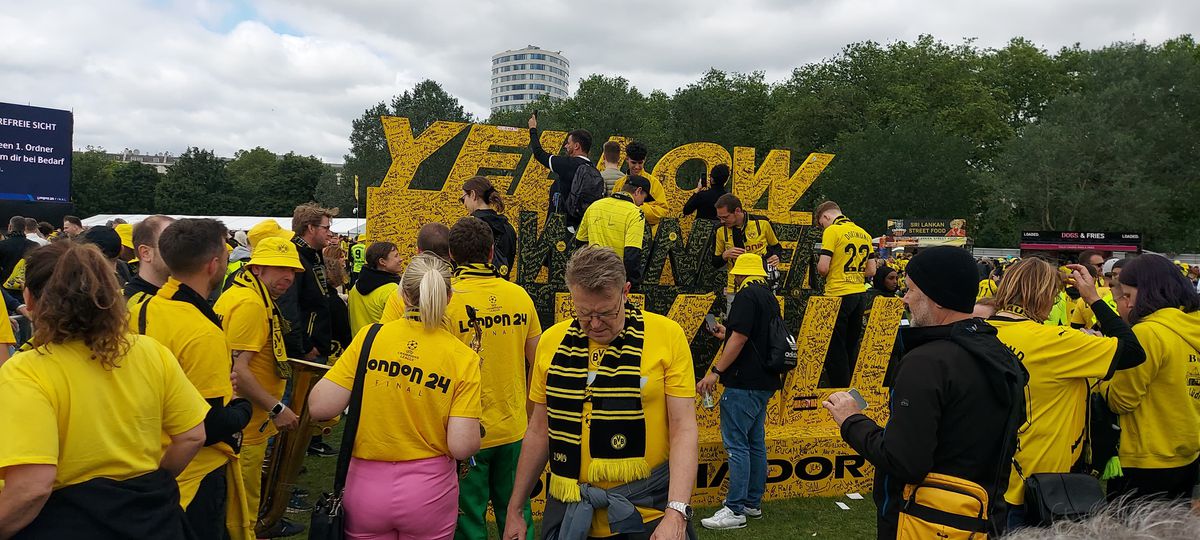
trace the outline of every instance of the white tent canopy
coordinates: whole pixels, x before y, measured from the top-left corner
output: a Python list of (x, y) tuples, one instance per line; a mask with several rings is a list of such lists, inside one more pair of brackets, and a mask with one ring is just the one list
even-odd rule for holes
[[(256, 224), (267, 219), (274, 219), (282, 229), (291, 230), (292, 217), (231, 216), (206, 216), (184, 215), (169, 215), (175, 219), (188, 218), (211, 218), (220, 221), (231, 231), (247, 231)], [(333, 218), (330, 230), (336, 234), (353, 236), (365, 232), (365, 220), (356, 218)], [(103, 225), (114, 219), (121, 218), (131, 224), (135, 224), (150, 216), (143, 214), (99, 214), (82, 220), (84, 227)]]

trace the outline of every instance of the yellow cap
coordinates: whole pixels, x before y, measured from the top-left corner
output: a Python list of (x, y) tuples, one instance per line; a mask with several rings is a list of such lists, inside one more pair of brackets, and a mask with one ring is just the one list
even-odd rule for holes
[(122, 223), (114, 225), (114, 229), (120, 238), (121, 245), (128, 248), (133, 249), (132, 232), (133, 225), (126, 223)]
[(298, 271), (304, 270), (295, 244), (276, 236), (264, 238), (259, 242), (255, 246), (248, 264), (253, 265), (291, 268)]
[(269, 237), (275, 237), (290, 240), (293, 236), (293, 232), (282, 229), (274, 219), (267, 219), (253, 226), (247, 233), (247, 237), (250, 249), (253, 249), (259, 241)]
[(764, 270), (763, 263), (761, 256), (751, 253), (744, 253), (737, 258), (734, 266), (730, 273), (734, 275), (745, 276), (753, 276), (766, 277), (766, 271)]

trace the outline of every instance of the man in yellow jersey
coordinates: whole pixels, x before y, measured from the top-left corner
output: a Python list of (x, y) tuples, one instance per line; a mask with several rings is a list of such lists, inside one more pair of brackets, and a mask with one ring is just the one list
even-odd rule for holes
[(159, 237), (163, 229), (176, 220), (166, 215), (154, 215), (148, 217), (133, 227), (132, 241), (139, 261), (137, 272), (124, 287), (124, 294), (130, 308), (154, 296), (168, 279), (169, 270), (161, 258), (158, 246)]
[[(429, 252), (437, 255), (444, 260), (450, 260), (448, 240), (449, 236), (449, 228), (444, 224), (437, 222), (431, 222), (424, 225), (418, 232), (416, 243), (417, 253)], [(405, 310), (404, 302), (399, 291), (390, 296), (379, 319), (379, 323), (386, 323), (402, 318)]]
[(388, 242), (376, 242), (366, 249), (363, 257), (366, 264), (359, 269), (357, 279), (351, 289), (348, 299), (348, 306), (351, 334), (356, 335), (362, 328), (378, 321), (386, 306), (388, 299), (397, 295), (400, 274), (404, 269), (404, 263), (395, 244)]
[[(716, 244), (712, 263), (714, 268), (725, 266), (731, 270), (737, 258), (744, 253), (758, 254), (764, 261), (764, 269), (769, 269), (779, 264), (783, 251), (770, 223), (767, 219), (750, 215), (745, 211), (739, 198), (730, 192), (719, 197), (716, 202), (716, 215), (722, 226), (716, 233)], [(729, 273), (726, 284), (726, 292), (731, 303), (734, 284), (734, 275)]]
[[(661, 182), (644, 169), (648, 153), (646, 146), (640, 142), (636, 141), (626, 145), (626, 162), (628, 166), (628, 176), (617, 179), (610, 192), (616, 193), (621, 191), (627, 179), (634, 176), (639, 176), (645, 179), (649, 185), (647, 198), (641, 207), (645, 217), (645, 221), (653, 228), (657, 227), (662, 218), (667, 217), (669, 212), (667, 196)], [(618, 250), (618, 256), (622, 253)]]
[[(219, 298), (213, 309), (221, 318), (233, 357), (233, 369), (238, 379), (239, 394), (249, 399), (253, 406), (253, 414), (243, 433), (240, 462), (246, 490), (247, 506), (252, 517), (257, 517), (261, 495), (261, 466), (267, 450), (268, 439), (279, 430), (289, 430), (298, 426), (298, 416), (282, 402), (289, 372), (282, 329), (284, 322), (274, 301), (292, 285), (297, 273), (303, 271), (296, 246), (290, 241), (274, 235), (257, 241), (250, 261), (245, 269), (234, 276), (232, 285)], [(303, 527), (280, 520), (284, 529), (276, 532), (294, 534), (302, 531)]]
[[(224, 242), (228, 230), (214, 219), (182, 219), (168, 225), (159, 236), (158, 253), (170, 272), (169, 278), (155, 295), (134, 306), (130, 313), (130, 326), (140, 334), (149, 336), (166, 346), (177, 358), (187, 377), (210, 406), (205, 422), (206, 444), (178, 477), (181, 504), (186, 510), (189, 522), (199, 538), (222, 540), (226, 534), (227, 515), (235, 537), (244, 538), (251, 523), (246, 514), (239, 467), (229, 465), (241, 449), (241, 433), (251, 418), (251, 404), (243, 398), (233, 399), (229, 349), (218, 317), (208, 304), (207, 296), (221, 284), (228, 257)], [(227, 489), (236, 495), (227, 499)]]
[(824, 229), (817, 267), (818, 273), (825, 277), (824, 295), (842, 298), (825, 360), (823, 381), (825, 387), (844, 388), (849, 386), (854, 372), (867, 296), (865, 289), (866, 279), (873, 277), (876, 269), (876, 254), (872, 248), (871, 236), (842, 214), (840, 207), (834, 201), (826, 201), (818, 206), (814, 214), (819, 226)]
[[(622, 537), (639, 539), (695, 537), (688, 522), (693, 515), (689, 503), (697, 471), (697, 438), (694, 373), (688, 341), (679, 325), (666, 317), (640, 310), (626, 300), (630, 288), (621, 259), (609, 248), (587, 245), (574, 253), (564, 273), (577, 316), (547, 329), (539, 342), (530, 393), (533, 409), (523, 442), (503, 540), (518, 540), (526, 536), (523, 508), (548, 461), (550, 472), (543, 529), (544, 538)], [(607, 508), (595, 508), (593, 504), (607, 498)]]
[[(490, 225), (476, 217), (463, 217), (450, 230), (450, 254), (455, 266), (454, 294), (448, 307), (447, 317), (452, 333), (468, 345), (477, 340), (481, 359), (483, 441), (471, 469), (460, 482), (458, 522), (455, 537), (460, 540), (487, 540), (486, 515), (489, 500), (496, 509), (505, 508), (511, 496), (521, 445), (527, 423), (526, 384), (542, 329), (533, 302), (523, 288), (502, 278), (491, 265), (494, 243)], [(527, 504), (523, 512), (529, 540), (533, 538), (532, 515)], [(496, 512), (497, 526), (502, 532), (505, 528), (506, 512)]]
[(609, 247), (622, 259), (629, 282), (635, 287), (641, 282), (646, 220), (640, 209), (647, 202), (655, 200), (650, 195), (650, 184), (645, 178), (636, 175), (628, 176), (612, 195), (595, 202), (585, 211), (575, 238), (583, 244), (597, 245)]

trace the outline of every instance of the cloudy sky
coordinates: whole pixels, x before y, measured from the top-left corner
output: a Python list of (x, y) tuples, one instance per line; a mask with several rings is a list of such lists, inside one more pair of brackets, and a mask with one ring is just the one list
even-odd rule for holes
[(571, 62), (572, 92), (581, 77), (594, 73), (624, 76), (643, 91), (675, 89), (694, 81), (709, 67), (733, 71), (764, 70), (771, 82), (785, 79), (793, 67), (836, 55), (846, 43), (867, 40), (886, 42), (913, 39), (926, 32), (951, 43), (974, 37), (982, 47), (1001, 46), (1013, 36), (1024, 36), (1051, 50), (1078, 42), (1088, 48), (1123, 40), (1161, 41), (1185, 33), (1200, 33), (1200, 2), (1189, 0), (877, 0), (640, 0), (515, 2), (495, 0), (267, 0), (256, 2), (232, 0), (46, 0), (5, 2), (0, 17), (0, 101), (74, 110), (75, 145), (179, 154), (188, 146), (211, 148), (223, 155), (260, 145), (279, 153), (293, 151), (340, 163), (348, 147), (349, 123), (365, 109), (429, 77), (439, 82), (479, 118), (488, 116), (491, 54), (532, 44), (563, 52)]

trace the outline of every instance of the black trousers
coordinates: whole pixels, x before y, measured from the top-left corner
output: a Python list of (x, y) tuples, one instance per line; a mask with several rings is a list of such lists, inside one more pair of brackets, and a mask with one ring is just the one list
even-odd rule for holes
[(187, 520), (198, 540), (223, 540), (226, 536), (226, 501), (227, 497), (226, 488), (226, 466), (222, 465), (204, 477), (199, 486), (195, 496), (185, 511)]
[(1123, 468), (1123, 476), (1109, 480), (1107, 484), (1107, 498), (1109, 502), (1124, 495), (1145, 499), (1184, 501), (1188, 500), (1197, 481), (1198, 470), (1200, 470), (1200, 458), (1190, 464), (1182, 467), (1157, 469), (1133, 468)]
[(867, 303), (867, 292), (844, 295), (836, 317), (824, 366), (823, 387), (840, 388), (849, 387), (856, 363), (863, 325), (863, 318)]

